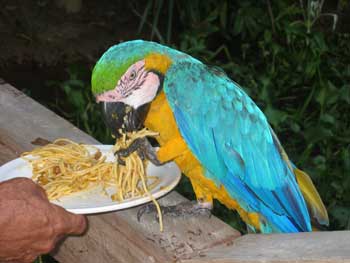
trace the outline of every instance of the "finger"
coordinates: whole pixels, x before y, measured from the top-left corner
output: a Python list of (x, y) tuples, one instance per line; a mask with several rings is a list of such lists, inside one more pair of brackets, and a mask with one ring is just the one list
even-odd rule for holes
[(56, 218), (57, 223), (56, 224), (57, 234), (74, 234), (78, 235), (83, 233), (85, 230), (87, 226), (87, 221), (84, 215), (77, 215), (69, 212), (64, 209), (63, 208), (56, 205), (52, 204), (58, 215)]
[(70, 229), (68, 229), (67, 234), (73, 234), (78, 235), (83, 234), (87, 227), (87, 221), (85, 216), (81, 215), (75, 215), (70, 213), (70, 215), (68, 216), (70, 223)]

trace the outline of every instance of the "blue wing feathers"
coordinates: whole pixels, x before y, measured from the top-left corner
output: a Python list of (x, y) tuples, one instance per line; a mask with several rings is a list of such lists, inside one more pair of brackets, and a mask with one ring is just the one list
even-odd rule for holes
[(181, 62), (169, 68), (164, 81), (164, 90), (175, 117), (180, 131), (191, 150), (216, 183), (224, 185), (230, 195), (240, 203), (246, 210), (260, 213), (263, 219), (261, 223), (264, 231), (294, 232), (311, 230), (309, 216), (305, 203), (291, 170), (284, 161), (273, 140), (269, 125), (263, 113), (238, 85), (231, 81), (223, 74), (212, 70), (200, 63)]
[(265, 204), (263, 200), (262, 200), (240, 180), (238, 180), (235, 176), (231, 174), (231, 176), (227, 176), (223, 181), (223, 183), (233, 194), (234, 192), (233, 198), (241, 203), (245, 203), (245, 202), (249, 203), (248, 207), (244, 207), (248, 211), (258, 211), (262, 214), (264, 218), (268, 218), (268, 220), (273, 224), (269, 224), (269, 226), (264, 226), (267, 228), (265, 232), (298, 232), (300, 231), (291, 221), (288, 217), (282, 214), (278, 214), (274, 212)]

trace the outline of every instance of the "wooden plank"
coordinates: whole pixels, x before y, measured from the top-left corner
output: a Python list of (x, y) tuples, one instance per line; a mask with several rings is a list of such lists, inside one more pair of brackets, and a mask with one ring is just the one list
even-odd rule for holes
[(202, 251), (197, 255), (188, 260), (181, 261), (184, 263), (235, 263), (250, 263), (269, 262), (278, 263), (297, 262), (320, 263), (332, 262), (337, 263), (344, 262), (350, 262), (350, 231), (336, 231), (332, 232), (318, 232), (308, 233), (286, 234), (256, 235), (251, 234), (243, 236), (233, 241), (231, 246), (223, 247), (217, 247), (206, 251)]
[[(141, 223), (136, 220), (137, 208), (99, 215), (88, 216), (89, 228), (86, 234), (80, 237), (69, 237), (62, 243), (54, 254), (55, 258), (62, 262), (169, 262), (181, 259), (185, 259), (197, 254), (202, 250), (223, 246), (237, 238), (241, 234), (232, 228), (213, 216), (209, 218), (205, 217), (187, 218), (164, 218), (165, 231), (160, 234), (158, 224), (152, 215), (145, 216)], [(53, 140), (59, 137), (63, 137), (84, 143), (99, 143), (94, 139), (63, 119), (14, 88), (7, 84), (0, 84), (0, 143), (1, 147), (0, 159), (2, 163), (13, 158), (25, 150), (31, 150), (34, 146), (30, 143), (38, 137), (49, 140)], [(178, 203), (186, 199), (175, 192), (171, 193), (159, 201), (165, 205)]]
[(7, 134), (0, 126), (0, 165), (6, 162), (19, 156), (20, 153), (24, 151), (23, 148), (14, 141)]

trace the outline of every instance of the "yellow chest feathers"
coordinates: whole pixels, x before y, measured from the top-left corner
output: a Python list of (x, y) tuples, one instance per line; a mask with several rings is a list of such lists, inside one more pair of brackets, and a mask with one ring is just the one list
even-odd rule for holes
[(167, 141), (168, 141), (177, 137), (181, 137), (179, 132), (174, 118), (171, 109), (166, 100), (164, 92), (161, 92), (152, 103), (145, 121), (145, 126), (151, 130), (157, 131), (160, 135), (158, 141), (162, 147)]

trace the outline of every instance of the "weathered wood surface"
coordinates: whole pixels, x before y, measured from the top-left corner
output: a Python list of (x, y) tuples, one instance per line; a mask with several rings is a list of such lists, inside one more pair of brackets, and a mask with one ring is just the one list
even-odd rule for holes
[(183, 262), (190, 263), (208, 262), (215, 263), (254, 263), (271, 262), (276, 263), (299, 262), (317, 263), (344, 262), (350, 262), (350, 231), (335, 231), (333, 232), (317, 232), (309, 233), (287, 234), (257, 235), (245, 235), (233, 241), (231, 246), (214, 248), (206, 251), (202, 251), (196, 256)]
[[(215, 217), (179, 218), (175, 219), (166, 217), (164, 221), (165, 229), (164, 233), (159, 232), (158, 224), (150, 214), (144, 217), (141, 223), (137, 222), (136, 215), (138, 208), (118, 212), (89, 216), (89, 228), (84, 236), (67, 238), (53, 255), (61, 262), (176, 262), (188, 263), (211, 262), (215, 263), (262, 262), (350, 262), (350, 231), (334, 232), (323, 232), (275, 235), (247, 235), (239, 238), (239, 233)], [(77, 141), (87, 143), (98, 143), (98, 142), (55, 114), (26, 96), (9, 85), (0, 83), (0, 165), (16, 157), (22, 152), (33, 148), (32, 141), (39, 137), (51, 140), (60, 137), (65, 137)], [(185, 200), (179, 194), (173, 192), (159, 201), (163, 204), (173, 204)]]
[[(238, 237), (239, 233), (215, 217), (208, 218), (204, 217), (196, 218), (180, 218), (176, 219), (167, 217), (164, 220), (164, 232), (160, 234), (158, 222), (150, 215), (145, 216), (139, 224), (136, 218), (137, 208), (100, 215), (88, 216), (89, 222), (89, 229), (83, 237), (71, 237), (65, 240), (54, 255), (60, 262), (170, 262), (188, 257), (204, 249), (213, 247), (222, 246)], [(85, 143), (98, 143), (97, 141), (19, 91), (7, 84), (0, 84), (0, 162), (3, 163), (16, 157), (22, 152), (33, 148), (32, 141), (39, 137), (49, 140), (53, 140), (59, 137), (63, 137)], [(163, 204), (174, 204), (182, 201), (185, 199), (174, 191), (159, 201)]]

